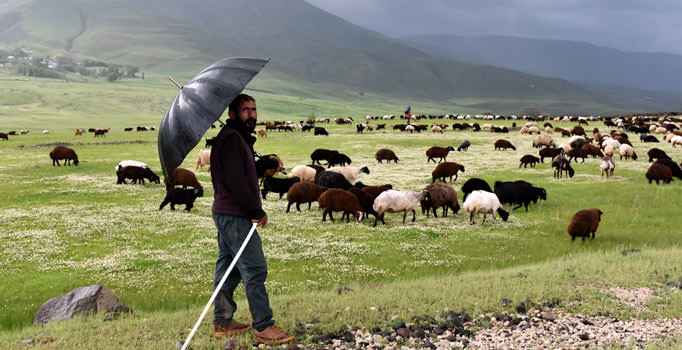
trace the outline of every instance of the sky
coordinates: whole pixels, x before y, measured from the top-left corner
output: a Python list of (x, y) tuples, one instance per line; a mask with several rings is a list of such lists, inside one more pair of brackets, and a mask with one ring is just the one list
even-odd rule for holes
[(682, 54), (682, 1), (678, 0), (443, 0), (305, 0), (313, 5), (353, 23), (391, 37), (427, 34), (449, 34), (467, 36), (492, 35), (506, 35), (540, 39), (559, 39), (588, 42), (600, 46), (605, 46), (626, 51), (664, 52)]

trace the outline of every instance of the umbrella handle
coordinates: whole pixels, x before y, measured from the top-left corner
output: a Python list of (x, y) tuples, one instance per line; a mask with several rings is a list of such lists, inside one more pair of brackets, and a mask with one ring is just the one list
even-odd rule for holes
[(211, 305), (214, 301), (216, 297), (236, 263), (249, 241), (255, 230), (257, 226), (257, 223), (253, 223), (252, 227), (239, 250), (235, 256), (227, 270), (216, 288), (198, 320), (182, 346), (181, 350), (186, 350), (190, 342)]
[(181, 89), (184, 87), (182, 86), (175, 80), (170, 76), (167, 78), (174, 83), (179, 89)]

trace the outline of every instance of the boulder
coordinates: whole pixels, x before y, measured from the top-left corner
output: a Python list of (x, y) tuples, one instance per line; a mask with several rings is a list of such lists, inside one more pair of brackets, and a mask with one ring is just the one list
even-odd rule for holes
[(102, 312), (128, 312), (131, 310), (122, 303), (116, 295), (104, 286), (100, 285), (92, 285), (75, 289), (65, 294), (56, 297), (49, 300), (42, 305), (35, 316), (34, 325), (50, 323), (54, 321), (68, 319), (77, 314), (84, 314)]

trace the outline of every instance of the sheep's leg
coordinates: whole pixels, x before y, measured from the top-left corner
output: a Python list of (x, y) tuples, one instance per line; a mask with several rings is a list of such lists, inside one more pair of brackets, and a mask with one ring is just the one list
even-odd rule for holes
[(286, 214), (287, 213), (289, 213), (291, 205), (293, 204), (293, 202), (289, 202), (287, 206)]
[(493, 219), (495, 224), (497, 224), (496, 215), (495, 216), (495, 211), (493, 211), (492, 214)]
[(517, 209), (521, 207), (523, 204), (521, 203), (519, 203), (519, 205), (515, 207), (512, 207), (512, 211)]
[(268, 192), (267, 190), (263, 190), (261, 193), (263, 200), (265, 200)]
[(528, 212), (528, 208), (529, 202), (525, 202), (524, 204), (526, 212)]
[(326, 208), (323, 212), (323, 222), (326, 222), (326, 217), (328, 213), (328, 211)]
[(329, 215), (330, 221), (334, 222), (332, 221), (334, 221), (333, 216), (333, 211), (329, 210)]
[(285, 193), (281, 192), (279, 194), (279, 199), (281, 200), (283, 198), (283, 194)]
[(594, 240), (595, 236), (595, 232), (597, 231), (593, 231), (591, 237), (592, 240)]
[(487, 214), (485, 212), (484, 214), (484, 218), (482, 222), (482, 224), (484, 224), (487, 218)]
[(170, 202), (166, 199), (164, 199), (164, 200), (161, 204), (159, 208), (159, 210), (162, 210), (164, 206), (168, 204)]
[(448, 207), (448, 205), (444, 205), (443, 208), (443, 212), (442, 216), (445, 217), (447, 217)]
[(347, 223), (350, 223), (350, 220), (351, 212), (345, 212), (347, 221)]
[(474, 225), (472, 224), (476, 223), (474, 221), (474, 215), (475, 215), (473, 211), (470, 214), (470, 224)]
[[(435, 218), (437, 218), (437, 210), (436, 208), (432, 208), (434, 215)], [(427, 218), (428, 216), (428, 210), (427, 212)]]
[(411, 210), (413, 215), (412, 222), (415, 222), (416, 218), (416, 212), (414, 208), (412, 209)]
[(407, 213), (407, 210), (404, 210), (403, 225), (405, 222), (406, 217)]
[(575, 240), (575, 236), (571, 236), (571, 242), (574, 242)]
[(174, 211), (175, 211), (175, 203), (171, 202), (170, 205), (171, 210)]
[[(312, 209), (311, 208), (311, 206), (312, 202), (308, 202), (308, 210)], [(299, 208), (297, 204), (297, 208), (300, 212), (300, 206)]]

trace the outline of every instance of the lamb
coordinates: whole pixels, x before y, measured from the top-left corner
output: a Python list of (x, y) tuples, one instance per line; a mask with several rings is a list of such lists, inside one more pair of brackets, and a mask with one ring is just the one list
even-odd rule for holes
[(381, 193), (374, 201), (373, 208), (377, 213), (373, 226), (375, 227), (378, 220), (385, 224), (384, 217), (385, 213), (387, 212), (391, 213), (404, 212), (403, 223), (404, 225), (406, 217), (408, 211), (412, 211), (413, 215), (412, 223), (416, 218), (416, 213), (413, 208), (416, 203), (428, 197), (429, 193), (425, 190), (418, 193), (413, 193), (408, 191), (388, 190)]
[(464, 202), (469, 194), (476, 190), (481, 190), (489, 192), (493, 192), (489, 185), (485, 180), (478, 178), (471, 178), (462, 185), (461, 189), (464, 194), (463, 200)]
[(635, 161), (637, 160), (637, 156), (632, 146), (627, 144), (622, 144), (619, 150), (620, 160), (621, 158), (621, 161), (624, 156), (626, 160), (630, 158), (630, 157)]
[(379, 162), (377, 163), (382, 163), (383, 160), (386, 160), (388, 164), (392, 161), (393, 161), (398, 164), (399, 159), (393, 151), (389, 149), (387, 149), (383, 148), (378, 150), (375, 154), (375, 159)]
[(548, 136), (544, 135), (539, 135), (534, 138), (534, 139), (532, 144), (534, 148), (540, 148), (544, 146), (547, 147), (555, 147), (555, 144), (552, 138)]
[(317, 202), (321, 194), (325, 192), (328, 189), (325, 187), (319, 186), (313, 183), (305, 182), (295, 182), (287, 192), (287, 199), (288, 203), (286, 213), (289, 213), (292, 204), (296, 203), (296, 208), (300, 213), (300, 203), (308, 203), (308, 209), (310, 210), (312, 202)]
[(665, 165), (661, 164), (654, 163), (646, 172), (645, 176), (648, 180), (650, 185), (654, 179), (658, 185), (659, 181), (663, 181), (665, 185), (666, 184), (672, 182), (672, 170)]
[(190, 170), (183, 168), (177, 168), (171, 173), (170, 180), (167, 178), (163, 179), (167, 189), (172, 188), (176, 186), (182, 186), (183, 189), (186, 189), (189, 185), (189, 187), (198, 188), (202, 187), (197, 178), (195, 174)]
[(350, 215), (352, 214), (357, 221), (361, 221), (363, 217), (362, 208), (359, 201), (356, 196), (346, 190), (331, 188), (321, 194), (318, 200), (319, 206), (320, 208), (324, 209), (323, 214), (323, 222), (325, 222), (327, 214), (329, 214), (330, 220), (334, 221), (332, 214), (335, 211), (342, 211), (343, 213), (341, 220), (345, 217), (347, 218), (347, 222), (350, 222)]
[(540, 158), (540, 162), (544, 164), (544, 159), (545, 157), (552, 158), (552, 159), (559, 155), (563, 152), (563, 148), (544, 148), (539, 151)]
[(443, 217), (447, 217), (448, 208), (452, 210), (455, 214), (459, 211), (460, 207), (458, 203), (457, 192), (453, 187), (446, 184), (437, 183), (433, 183), (426, 186), (425, 189), (429, 194), (428, 199), (421, 200), (420, 203), (422, 209), (422, 213), (426, 213), (427, 217), (429, 217), (429, 212), (433, 210), (434, 217), (437, 217), (437, 209), (443, 206)]
[(651, 148), (647, 153), (647, 154), (649, 158), (649, 162), (653, 162), (653, 159), (670, 159), (670, 158), (666, 153), (666, 152), (660, 149), (656, 148)]
[(170, 207), (173, 212), (176, 204), (185, 204), (186, 206), (185, 210), (189, 212), (193, 206), (195, 200), (199, 197), (203, 197), (203, 187), (198, 187), (193, 189), (185, 189), (173, 188), (167, 189), (166, 195), (159, 208), (159, 210), (162, 210), (164, 206), (170, 203)]
[(442, 179), (446, 183), (445, 177), (449, 177), (451, 182), (454, 175), (456, 181), (458, 177), (458, 173), (461, 169), (461, 172), (465, 172), (465, 169), (463, 165), (453, 162), (444, 162), (437, 165), (437, 167), (433, 170), (432, 175), (432, 184), (438, 179)]
[(585, 159), (587, 156), (587, 151), (583, 149), (579, 148), (573, 148), (567, 152), (567, 156), (569, 157), (569, 161), (571, 161), (575, 159), (577, 162), (577, 158), (582, 158), (582, 163), (584, 163)]
[(287, 176), (291, 178), (294, 177), (298, 177), (302, 182), (315, 183), (315, 177), (317, 170), (311, 166), (305, 165), (298, 165), (291, 170)]
[(568, 226), (568, 232), (571, 237), (571, 242), (575, 241), (575, 237), (581, 237), (583, 241), (591, 235), (591, 239), (594, 239), (596, 231), (599, 225), (603, 213), (600, 209), (592, 208), (594, 209), (581, 210), (576, 213), (571, 220)]
[(469, 140), (465, 140), (458, 146), (457, 150), (458, 152), (464, 150), (464, 151), (468, 151), (468, 149), (470, 146), (471, 145)]
[(513, 182), (506, 182), (496, 181), (494, 185), (494, 192), (501, 203), (519, 204), (517, 206), (512, 208), (512, 211), (524, 206), (527, 213), (530, 202), (537, 203), (538, 199), (546, 200), (546, 191), (544, 188), (536, 187), (525, 181), (520, 180)]
[(314, 130), (314, 136), (323, 135), (323, 136), (327, 136), (329, 135), (326, 129), (322, 127), (315, 127)]
[(289, 190), (295, 183), (300, 182), (300, 178), (296, 177), (288, 178), (275, 178), (271, 176), (265, 176), (263, 183), (263, 189), (261, 192), (262, 198), (265, 200), (268, 193), (270, 192), (279, 193), (279, 199), (281, 199), (285, 193), (287, 193)]
[(435, 158), (440, 158), (439, 163), (443, 161), (446, 161), (447, 156), (450, 151), (454, 151), (454, 147), (450, 146), (446, 147), (442, 147), (434, 146), (429, 148), (426, 152), (427, 159), (427, 163), (432, 160), (435, 164)]
[(351, 164), (351, 160), (347, 155), (339, 153), (332, 153), (327, 160), (328, 162), (328, 168), (330, 168), (335, 165), (339, 165), (343, 166)]
[(321, 171), (316, 174), (315, 179), (315, 184), (325, 187), (332, 188), (340, 188), (346, 190), (350, 189), (352, 186), (350, 182), (342, 175), (334, 172), (325, 171)]
[(196, 169), (199, 169), (200, 166), (202, 170), (204, 166), (208, 165), (208, 170), (210, 173), (210, 157), (211, 151), (209, 150), (200, 150), (197, 160), (196, 165)]
[(365, 166), (359, 167), (355, 167), (346, 166), (342, 167), (335, 167), (327, 169), (327, 171), (335, 172), (343, 175), (348, 181), (352, 183), (360, 173), (370, 174), (370, 170)]
[(502, 205), (496, 195), (490, 192), (479, 190), (477, 190), (472, 192), (466, 201), (462, 205), (464, 209), (470, 212), (470, 224), (475, 224), (474, 217), (480, 212), (484, 213), (484, 218), (482, 223), (485, 223), (487, 213), (492, 213), (494, 222), (497, 223), (495, 215), (496, 211), (506, 223), (510, 213), (503, 209)]
[(532, 168), (533, 166), (534, 168), (535, 164), (540, 162), (540, 158), (530, 155), (525, 155), (520, 159), (520, 163), (519, 167), (520, 169), (522, 165), (525, 169), (529, 163), (530, 164)]
[(601, 172), (601, 176), (603, 179), (604, 173), (606, 173), (607, 180), (608, 178), (614, 176), (615, 164), (611, 157), (606, 156), (602, 158), (602, 160), (600, 164)]
[(144, 184), (144, 179), (146, 179), (150, 182), (160, 183), (160, 179), (151, 169), (142, 167), (134, 166), (126, 166), (116, 171), (117, 178), (117, 184), (126, 184), (126, 179), (132, 179), (133, 183), (140, 182), (140, 184)]
[(672, 176), (682, 180), (682, 170), (679, 165), (670, 159), (659, 159), (653, 164), (661, 164), (667, 166), (672, 172)]
[(512, 148), (510, 149), (516, 150), (516, 148), (508, 141), (507, 140), (499, 139), (494, 144), (494, 149), (496, 150), (500, 149), (501, 150), (505, 150), (508, 148)]
[(49, 155), (53, 162), (53, 167), (55, 163), (60, 166), (59, 160), (64, 160), (64, 164), (71, 166), (71, 160), (76, 167), (79, 163), (79, 159), (76, 153), (73, 149), (67, 147), (61, 146), (56, 146), (49, 154)]

